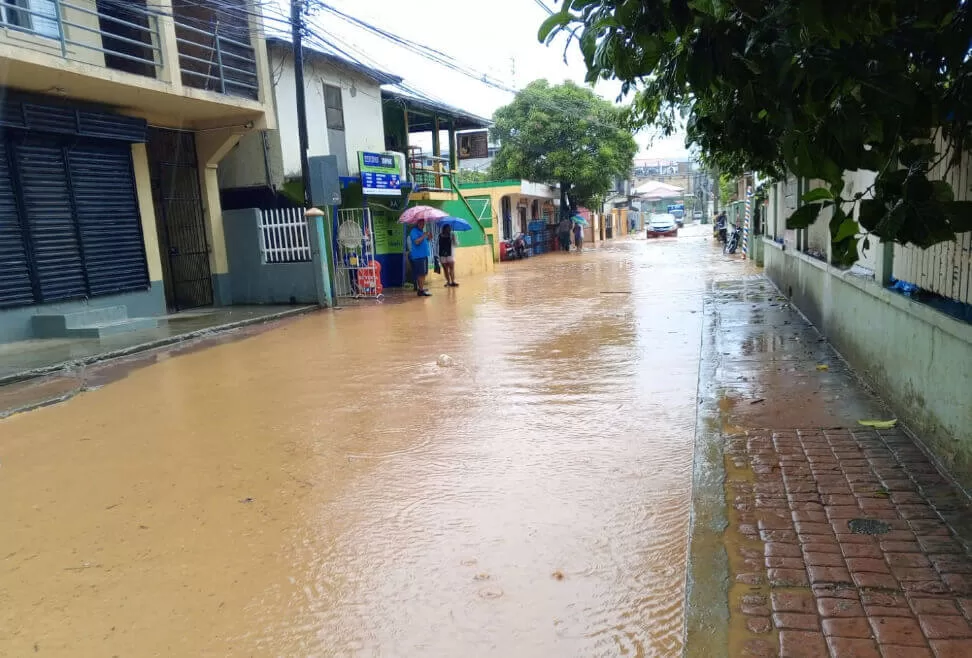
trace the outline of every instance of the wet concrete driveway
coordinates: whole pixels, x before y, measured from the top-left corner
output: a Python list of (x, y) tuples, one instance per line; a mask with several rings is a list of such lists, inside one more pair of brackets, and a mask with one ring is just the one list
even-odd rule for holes
[(678, 240), (622, 240), (581, 255), (553, 255), (504, 266), (499, 274), (405, 303), (314, 314), (240, 340), (166, 358), (64, 403), (0, 420), (0, 655), (123, 656), (675, 656), (681, 651), (703, 294), (709, 278), (743, 270), (713, 249), (704, 227), (688, 228)]

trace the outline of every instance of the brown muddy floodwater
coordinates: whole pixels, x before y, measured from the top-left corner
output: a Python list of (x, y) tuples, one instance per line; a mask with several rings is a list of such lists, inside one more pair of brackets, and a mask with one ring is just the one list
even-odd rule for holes
[(502, 266), (496, 276), (464, 281), (457, 291), (437, 289), (433, 298), (312, 314), (246, 339), (168, 358), (62, 404), (0, 420), (0, 656), (407, 656), (426, 657), (675, 656), (680, 652), (703, 291), (709, 272), (728, 266), (697, 226), (675, 241), (625, 240), (580, 255), (552, 255)]

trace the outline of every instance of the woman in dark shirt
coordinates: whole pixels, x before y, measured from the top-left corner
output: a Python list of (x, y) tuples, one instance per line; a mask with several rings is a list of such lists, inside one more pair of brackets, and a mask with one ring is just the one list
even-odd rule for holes
[(458, 287), (459, 284), (455, 281), (455, 261), (454, 250), (458, 243), (450, 225), (445, 225), (442, 229), (438, 242), (438, 257), (442, 267), (446, 282), (446, 287)]

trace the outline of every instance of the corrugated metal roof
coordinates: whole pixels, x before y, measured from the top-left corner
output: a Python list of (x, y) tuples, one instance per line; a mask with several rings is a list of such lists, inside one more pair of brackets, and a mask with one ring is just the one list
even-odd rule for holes
[[(326, 51), (317, 45), (311, 46), (304, 44), (303, 47), (305, 59), (313, 61), (317, 60), (324, 63), (344, 68), (369, 78), (381, 85), (396, 85), (404, 80), (401, 77), (357, 62), (336, 51)], [(268, 47), (279, 47), (293, 54), (293, 44), (289, 39), (275, 36), (267, 36), (266, 41)]]
[[(387, 85), (382, 90), (382, 98), (386, 100), (403, 102), (412, 110), (429, 114), (435, 114), (442, 118), (456, 120), (456, 130), (463, 130), (475, 128), (488, 128), (492, 122), (488, 119), (425, 96), (416, 90), (396, 83)], [(410, 128), (417, 127), (416, 123), (410, 120)]]

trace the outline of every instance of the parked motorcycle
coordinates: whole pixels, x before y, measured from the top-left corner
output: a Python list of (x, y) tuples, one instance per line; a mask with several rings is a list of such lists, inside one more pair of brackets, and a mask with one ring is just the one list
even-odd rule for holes
[(730, 224), (729, 229), (730, 231), (724, 245), (724, 253), (729, 254), (734, 254), (738, 248), (741, 235), (741, 227), (737, 224)]

